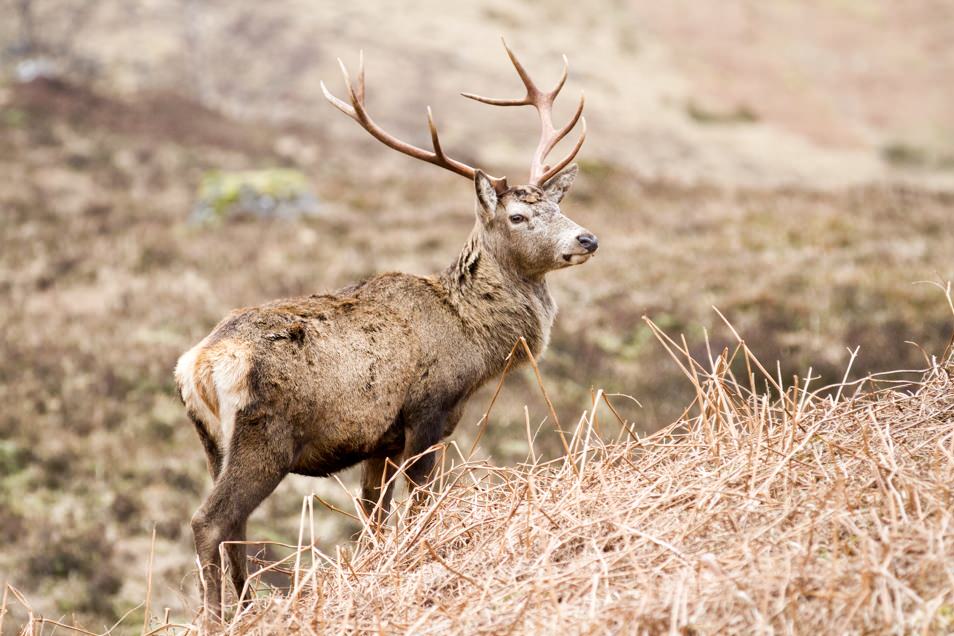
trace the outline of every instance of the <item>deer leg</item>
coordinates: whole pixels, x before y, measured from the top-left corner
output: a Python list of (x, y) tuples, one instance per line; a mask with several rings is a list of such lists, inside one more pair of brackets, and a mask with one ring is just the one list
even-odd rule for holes
[[(268, 426), (258, 421), (244, 427), (238, 421), (236, 432), (224, 466), (210, 493), (193, 517), (192, 526), (201, 572), (206, 620), (220, 620), (222, 616), (221, 600), (222, 590), (221, 586), (222, 568), (219, 547), (223, 541), (244, 541), (247, 518), (275, 488), (289, 471), (292, 458), (291, 445), (267, 437)], [(225, 550), (232, 569), (231, 578), (239, 595), (244, 584), (246, 568), (244, 545), (228, 545)]]
[(435, 465), (435, 453), (426, 451), (442, 439), (446, 423), (446, 417), (439, 415), (410, 420), (416, 422), (415, 426), (406, 432), (406, 441), (403, 455), (405, 460), (418, 456), (405, 471), (408, 482), (408, 488), (413, 494), (415, 505), (422, 503), (427, 495), (420, 488), (428, 482)]
[[(247, 578), (247, 545), (243, 543), (227, 544), (225, 550), (228, 562), (227, 566), (233, 586), (237, 598), (241, 598)], [(247, 523), (243, 522), (232, 537), (228, 540), (244, 542), (246, 539), (246, 529)], [(247, 597), (242, 600), (239, 610), (246, 606), (250, 603), (251, 599)]]
[[(362, 506), (371, 523), (376, 529), (380, 529), (390, 509), (393, 492), (393, 481), (390, 481), (396, 472), (396, 467), (399, 462), (396, 457), (373, 457), (364, 461), (362, 467)], [(387, 484), (383, 491), (381, 487)]]
[(210, 474), (215, 481), (221, 471), (222, 463), (222, 453), (215, 439), (208, 431), (207, 425), (190, 412), (189, 416), (194, 425), (199, 437), (206, 455)]

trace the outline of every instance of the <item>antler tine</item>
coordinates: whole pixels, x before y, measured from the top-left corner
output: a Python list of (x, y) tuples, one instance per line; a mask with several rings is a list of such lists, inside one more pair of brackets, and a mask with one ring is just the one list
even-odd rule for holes
[(524, 84), (527, 90), (527, 98), (528, 103), (532, 98), (542, 94), (533, 82), (528, 73), (506, 42), (505, 38), (501, 35), (501, 41), (514, 67)]
[(580, 117), (581, 129), (581, 134), (573, 148), (561, 161), (551, 168), (543, 166), (545, 171), (535, 183), (541, 185), (545, 183), (550, 179), (557, 174), (573, 160), (581, 148), (585, 140), (587, 130), (585, 117)]
[(555, 99), (556, 97), (562, 89), (568, 77), (568, 57), (563, 53), (562, 57), (564, 64), (562, 74), (555, 87), (548, 94), (551, 100)]
[(460, 95), (466, 98), (486, 104), (498, 106), (517, 106), (530, 105), (530, 102), (525, 98), (514, 99), (504, 98), (491, 98), (465, 92), (461, 92)]
[[(546, 145), (542, 147), (541, 160), (546, 157), (549, 153), (575, 126), (582, 116), (585, 102), (585, 98), (582, 92), (575, 112), (567, 124), (558, 131), (552, 131), (552, 135), (548, 137)], [(542, 169), (547, 170), (546, 165)]]
[(357, 80), (356, 96), (358, 101), (363, 105), (365, 98), (365, 74), (363, 50), (359, 50), (359, 68)]
[(430, 134), (435, 155), (439, 157), (445, 157), (441, 146), (437, 129), (433, 117), (432, 111), (430, 106), (427, 106), (427, 121)]
[(355, 112), (355, 116), (359, 118), (360, 122), (360, 104), (357, 99), (348, 71), (341, 58), (337, 58), (339, 66), (347, 91), (349, 99), (351, 103), (351, 109)]
[(350, 80), (350, 76), (342, 60), (338, 58), (339, 65), (348, 93), (351, 104), (351, 109), (355, 114), (355, 119), (360, 123), (367, 128), (370, 121), (364, 106), (364, 79), (363, 54), (360, 58), (358, 81), (358, 86), (357, 91)]
[[(432, 152), (405, 142), (388, 133), (374, 122), (365, 108), (365, 79), (363, 50), (359, 56), (359, 68), (356, 85), (352, 83), (346, 67), (339, 57), (338, 62), (347, 91), (350, 105), (332, 94), (322, 81), (320, 84), (324, 97), (339, 110), (356, 121), (376, 139), (391, 148), (409, 156), (437, 165), (457, 174), (473, 179), (476, 173), (476, 168), (447, 156), (443, 151), (430, 107), (427, 108), (427, 121), (433, 147)], [(489, 177), (496, 190), (503, 191), (508, 187), (506, 177)]]
[[(332, 94), (325, 85), (323, 81), (320, 81), (320, 87), (325, 98), (334, 106), (339, 110), (356, 121), (360, 121), (354, 108)], [(341, 59), (337, 57), (337, 60), (346, 84), (349, 88), (350, 94), (350, 80), (346, 69)]]

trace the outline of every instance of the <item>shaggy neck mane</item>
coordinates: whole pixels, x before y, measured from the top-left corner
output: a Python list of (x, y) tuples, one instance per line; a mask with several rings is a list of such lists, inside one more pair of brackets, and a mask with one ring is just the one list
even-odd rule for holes
[(475, 227), (456, 261), (439, 276), (448, 293), (448, 299), (459, 315), (464, 325), (475, 333), (475, 341), (481, 343), (493, 368), (503, 364), (503, 360), (520, 337), (525, 337), (535, 356), (541, 354), (547, 345), (549, 334), (557, 310), (544, 277), (529, 279), (502, 266), (484, 243), (480, 229)]

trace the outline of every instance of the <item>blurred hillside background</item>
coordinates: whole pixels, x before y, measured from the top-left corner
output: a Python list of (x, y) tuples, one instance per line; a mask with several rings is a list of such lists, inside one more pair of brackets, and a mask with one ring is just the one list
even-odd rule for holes
[[(344, 96), (335, 56), (355, 68), (359, 49), (365, 51), (369, 109), (392, 133), (426, 146), (425, 106), (432, 105), (448, 153), (523, 182), (538, 132), (533, 109), (497, 109), (461, 99), (459, 91), (517, 97), (522, 89), (498, 41), (502, 33), (541, 85), (556, 81), (566, 52), (571, 74), (556, 114), (568, 117), (579, 90), (586, 92), (589, 138), (580, 155), (581, 175), (563, 210), (601, 237), (601, 250), (592, 262), (550, 277), (561, 310), (541, 369), (562, 421), (574, 422), (589, 404), (591, 387), (633, 396), (642, 406), (618, 397), (619, 410), (642, 432), (667, 424), (690, 402), (692, 391), (639, 319), (644, 313), (703, 353), (707, 331), (715, 352), (731, 340), (711, 306), (723, 311), (763, 360), (783, 359), (782, 377), (817, 375), (813, 387), (842, 378), (851, 348), (860, 347), (852, 376), (890, 368), (921, 368), (950, 338), (949, 314), (938, 291), (917, 281), (954, 279), (954, 4), (944, 0), (740, 0), (481, 2), (348, 3), (71, 0), (0, 0), (0, 581), (17, 585), (43, 614), (102, 629), (144, 600), (151, 531), (157, 531), (153, 605), (188, 620), (196, 604), (190, 517), (209, 485), (203, 453), (174, 391), (173, 362), (233, 307), (336, 288), (385, 269), (427, 274), (452, 263), (473, 222), (472, 187), (466, 180), (387, 150), (321, 98), (319, 79)], [(547, 415), (530, 374), (517, 372), (506, 384), (480, 451), (498, 464), (525, 458), (524, 404), (534, 427)], [(302, 496), (315, 492), (347, 508), (349, 498), (335, 481), (291, 478), (253, 516), (249, 536), (295, 543)], [(326, 552), (355, 530), (343, 517), (327, 513), (319, 533)], [(455, 436), (466, 450), (490, 395), (477, 395)], [(559, 448), (547, 423), (538, 442), (544, 452)], [(141, 608), (127, 620), (141, 625)]]

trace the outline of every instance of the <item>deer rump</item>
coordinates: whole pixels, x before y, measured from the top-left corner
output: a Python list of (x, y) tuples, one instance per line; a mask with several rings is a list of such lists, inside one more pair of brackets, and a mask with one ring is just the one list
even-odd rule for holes
[(242, 459), (228, 456), (235, 435), (255, 435), (274, 448), (291, 449), (291, 472), (324, 477), (372, 456), (395, 454), (403, 448), (404, 429), (401, 414), (415, 379), (420, 377), (417, 338), (405, 320), (383, 304), (315, 295), (270, 303), (256, 308), (237, 310), (216, 326), (209, 336), (179, 358), (175, 373), (180, 395), (206, 446), (211, 445), (219, 461), (210, 456), (210, 469), (215, 478), (224, 462)]

